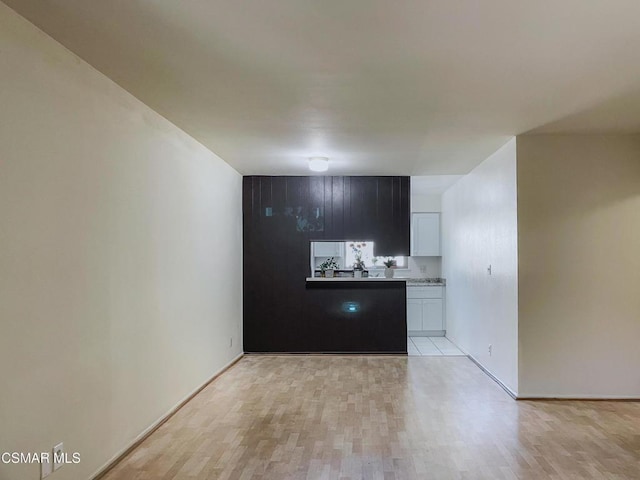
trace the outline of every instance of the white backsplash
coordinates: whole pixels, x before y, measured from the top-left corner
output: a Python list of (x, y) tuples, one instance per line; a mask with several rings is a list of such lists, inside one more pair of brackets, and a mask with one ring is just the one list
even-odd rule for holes
[(429, 278), (442, 276), (442, 261), (441, 257), (408, 257), (408, 269), (403, 271), (402, 273), (398, 272), (399, 276), (404, 276), (418, 278), (428, 277)]
[[(408, 268), (398, 268), (395, 275), (399, 277), (420, 278), (442, 277), (441, 257), (408, 257)], [(322, 262), (328, 258), (326, 257), (317, 257), (315, 260), (315, 268), (317, 269)], [(350, 268), (344, 266), (342, 257), (338, 259), (341, 268), (346, 269)], [(382, 269), (378, 272), (382, 277)], [(425, 270), (421, 270), (422, 266)]]
[[(408, 268), (398, 268), (396, 271), (396, 276), (400, 277), (419, 278), (425, 278), (442, 277), (442, 264), (441, 257), (408, 257)], [(317, 269), (321, 263), (329, 257), (316, 257), (314, 267)], [(335, 258), (342, 269), (349, 269), (349, 266), (345, 266), (342, 257)], [(422, 266), (425, 270), (421, 270)], [(382, 270), (380, 270), (382, 276)]]
[[(396, 269), (395, 276), (399, 277), (416, 278), (433, 278), (442, 276), (442, 257), (408, 257), (408, 266), (405, 268), (400, 268)], [(329, 258), (324, 256), (311, 257), (313, 269), (317, 270), (320, 264)], [(340, 269), (350, 269), (352, 265), (346, 265), (344, 257), (340, 256), (334, 257), (340, 266)], [(383, 272), (382, 268), (378, 269), (370, 269), (375, 273), (371, 276), (382, 276)], [(314, 250), (312, 248), (312, 256)]]

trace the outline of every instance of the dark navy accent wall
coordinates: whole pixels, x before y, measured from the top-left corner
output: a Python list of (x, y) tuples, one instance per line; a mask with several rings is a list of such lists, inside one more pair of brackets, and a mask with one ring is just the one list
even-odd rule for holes
[[(249, 352), (391, 352), (406, 351), (406, 310), (403, 284), (370, 286), (356, 285), (346, 288), (319, 289), (307, 285), (305, 278), (310, 275), (310, 242), (314, 240), (342, 240), (351, 239), (374, 240), (375, 255), (410, 255), (410, 177), (336, 177), (322, 176), (294, 177), (246, 176), (243, 180), (243, 219), (244, 351)], [(367, 306), (366, 313), (361, 311), (349, 318), (349, 324), (335, 318), (326, 318), (334, 311), (341, 311), (341, 304), (355, 299)]]

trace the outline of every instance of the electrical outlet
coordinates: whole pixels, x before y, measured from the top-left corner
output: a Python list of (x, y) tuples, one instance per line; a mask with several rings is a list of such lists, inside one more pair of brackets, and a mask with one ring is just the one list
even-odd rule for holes
[(488, 352), (489, 356), (492, 356), (492, 347), (491, 343), (488, 347)]
[(41, 458), (41, 480), (47, 478), (52, 472), (52, 458), (48, 457)]
[(423, 274), (426, 274), (427, 273), (427, 269), (426, 265), (422, 265), (418, 268), (420, 268), (420, 272)]
[(61, 442), (54, 446), (52, 450), (53, 456), (52, 460), (53, 464), (53, 471), (55, 471), (62, 467), (64, 463), (64, 447), (63, 442)]

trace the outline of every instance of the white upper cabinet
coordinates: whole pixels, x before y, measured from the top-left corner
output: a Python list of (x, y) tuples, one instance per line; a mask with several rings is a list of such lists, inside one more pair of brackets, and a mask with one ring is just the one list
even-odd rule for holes
[(414, 213), (412, 216), (412, 241), (411, 256), (441, 256), (440, 227), (440, 213)]
[(314, 250), (313, 255), (316, 257), (344, 257), (344, 242), (327, 242), (321, 241), (319, 242), (313, 242), (313, 248)]

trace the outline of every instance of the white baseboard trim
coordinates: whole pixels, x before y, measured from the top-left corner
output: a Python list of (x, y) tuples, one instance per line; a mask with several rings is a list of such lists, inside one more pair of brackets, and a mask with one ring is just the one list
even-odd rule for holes
[(186, 396), (155, 422), (147, 428), (129, 444), (117, 453), (93, 474), (90, 478), (92, 480), (97, 480), (103, 477), (119, 462), (155, 431), (185, 405), (196, 395), (202, 391), (208, 385), (242, 358), (245, 353), (240, 353), (216, 372), (204, 382)]
[(436, 337), (445, 337), (446, 330), (431, 330), (427, 331), (421, 330), (423, 331), (408, 331), (408, 336), (411, 337), (429, 337), (431, 336)]
[(640, 401), (640, 395), (631, 396), (607, 395), (576, 394), (570, 395), (544, 394), (524, 394), (518, 396), (517, 400), (543, 400), (584, 401), (631, 401), (635, 402)]
[(486, 368), (476, 359), (471, 355), (467, 353), (467, 357), (474, 363), (488, 376), (494, 381), (508, 394), (515, 400), (519, 400), (520, 399), (517, 394), (508, 387), (499, 379)]
[(633, 396), (607, 395), (576, 394), (572, 395), (542, 394), (517, 394), (510, 389), (488, 370), (476, 359), (471, 355), (467, 353), (467, 357), (474, 363), (488, 376), (493, 380), (515, 400), (522, 401), (526, 400), (533, 401), (539, 400), (542, 401), (547, 400), (570, 401), (623, 401), (636, 402), (640, 401), (640, 395)]

